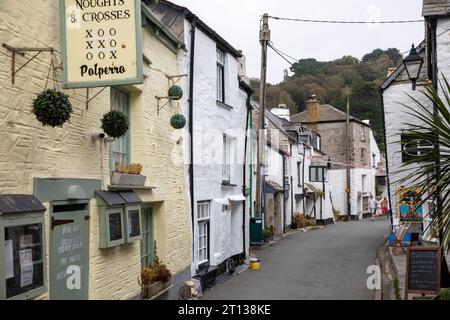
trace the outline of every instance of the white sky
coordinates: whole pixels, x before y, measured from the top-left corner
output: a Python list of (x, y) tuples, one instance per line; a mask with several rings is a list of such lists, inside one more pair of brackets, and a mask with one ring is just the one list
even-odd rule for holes
[[(327, 20), (369, 21), (392, 20), (414, 20), (421, 19), (421, 9), (423, 0), (239, 0), (173, 0), (174, 3), (187, 7), (237, 49), (242, 49), (247, 57), (247, 72), (250, 77), (259, 77), (260, 70), (259, 21), (262, 14), (266, 12), (273, 16), (308, 19)], [(402, 52), (409, 50), (413, 41), (416, 45), (424, 39), (424, 24), (420, 23), (393, 25), (350, 25), (318, 24), (270, 20), (270, 27), (272, 31), (272, 40), (275, 47), (284, 52), (298, 59), (307, 58), (315, 58), (320, 61), (328, 61), (347, 55), (351, 55), (359, 58), (377, 48), (386, 49), (390, 47), (396, 47)], [(283, 78), (283, 70), (289, 68), (288, 64), (272, 51), (269, 56), (268, 81), (272, 83), (280, 82)]]

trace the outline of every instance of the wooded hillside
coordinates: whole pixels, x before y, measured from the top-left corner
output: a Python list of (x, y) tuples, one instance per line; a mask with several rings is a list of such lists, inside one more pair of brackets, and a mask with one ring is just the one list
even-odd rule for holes
[[(281, 104), (286, 104), (293, 115), (306, 109), (304, 104), (310, 95), (315, 94), (322, 104), (331, 104), (337, 108), (345, 111), (346, 103), (346, 87), (351, 88), (351, 114), (362, 120), (370, 120), (376, 138), (380, 148), (384, 149), (382, 119), (382, 113), (378, 89), (381, 83), (386, 79), (388, 68), (398, 66), (402, 61), (402, 55), (398, 49), (392, 48), (385, 50), (377, 49), (365, 55), (361, 60), (351, 56), (345, 56), (337, 60), (326, 62), (320, 62), (313, 58), (301, 60), (291, 66), (292, 76), (285, 77), (284, 81), (275, 85), (268, 85), (267, 96), (269, 110)], [(251, 79), (252, 86), (255, 90), (254, 98), (258, 99), (259, 89), (259, 79)]]

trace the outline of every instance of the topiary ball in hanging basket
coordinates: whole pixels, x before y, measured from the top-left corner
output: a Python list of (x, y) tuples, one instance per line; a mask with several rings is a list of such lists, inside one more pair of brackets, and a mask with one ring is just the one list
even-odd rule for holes
[(180, 100), (183, 96), (183, 91), (181, 87), (176, 85), (172, 85), (174, 86), (171, 86), (168, 93), (169, 97), (173, 99), (174, 100)]
[(43, 126), (58, 127), (62, 127), (64, 123), (70, 119), (73, 109), (68, 96), (62, 92), (52, 89), (47, 89), (39, 94), (33, 101), (33, 108), (32, 113), (36, 116), (37, 120), (41, 122)]
[(102, 123), (101, 127), (108, 136), (114, 138), (119, 138), (123, 136), (128, 132), (129, 126), (128, 117), (123, 113), (119, 111), (114, 110), (107, 113), (103, 116)]
[(176, 114), (173, 116), (172, 117), (170, 122), (172, 127), (176, 129), (181, 129), (185, 127), (186, 123), (187, 122), (185, 117), (181, 114)]

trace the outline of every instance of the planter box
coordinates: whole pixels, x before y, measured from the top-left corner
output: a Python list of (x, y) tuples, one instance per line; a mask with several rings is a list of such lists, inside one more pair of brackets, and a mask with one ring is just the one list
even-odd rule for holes
[(112, 185), (131, 186), (144, 186), (146, 181), (146, 176), (141, 175), (137, 175), (127, 174), (123, 173), (113, 172), (111, 178), (111, 183)]
[(171, 287), (171, 282), (163, 283), (165, 282), (158, 282), (148, 285), (142, 285), (141, 287), (142, 293), (142, 299), (145, 300), (152, 300), (152, 298), (156, 296), (163, 291)]

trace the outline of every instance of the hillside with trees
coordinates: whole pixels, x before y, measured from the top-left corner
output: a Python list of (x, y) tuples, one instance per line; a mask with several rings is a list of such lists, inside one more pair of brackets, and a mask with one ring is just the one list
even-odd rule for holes
[[(386, 79), (388, 68), (398, 66), (402, 61), (402, 55), (398, 49), (392, 48), (386, 50), (377, 49), (365, 55), (361, 60), (351, 56), (345, 56), (334, 61), (322, 62), (312, 58), (308, 59), (303, 59), (293, 64), (290, 69), (293, 75), (285, 77), (284, 81), (275, 85), (268, 85), (267, 94), (267, 105), (269, 109), (276, 107), (280, 104), (286, 104), (291, 111), (291, 115), (305, 110), (305, 101), (314, 93), (323, 104), (330, 104), (345, 112), (348, 86), (351, 90), (351, 114), (362, 120), (370, 120), (375, 136), (380, 148), (384, 149), (381, 105), (378, 90), (381, 83)], [(254, 98), (258, 99), (259, 89), (259, 79), (251, 79), (252, 87), (256, 89)]]

